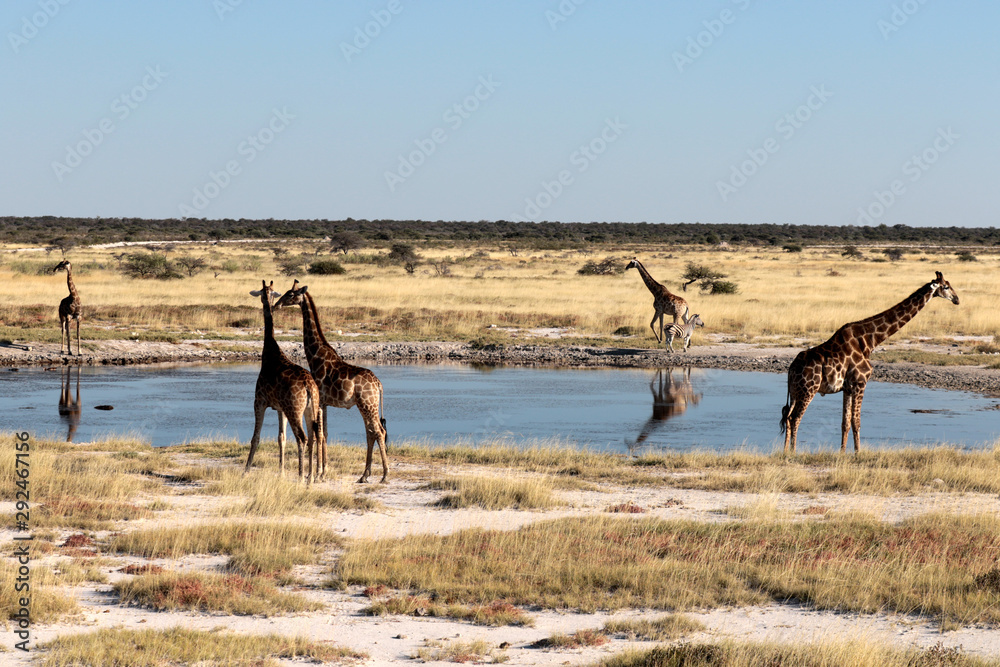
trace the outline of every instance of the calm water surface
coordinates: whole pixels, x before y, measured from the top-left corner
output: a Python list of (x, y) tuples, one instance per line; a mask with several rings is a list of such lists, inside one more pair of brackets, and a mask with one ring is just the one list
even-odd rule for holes
[[(405, 439), (445, 445), (460, 440), (474, 444), (506, 438), (519, 442), (556, 437), (571, 446), (621, 452), (705, 449), (720, 451), (743, 449), (768, 452), (779, 446), (778, 421), (786, 393), (786, 375), (718, 370), (569, 370), (510, 368), (484, 369), (458, 365), (390, 365), (370, 367), (383, 382), (390, 442)], [(158, 446), (204, 438), (236, 438), (249, 442), (253, 428), (253, 396), (258, 364), (143, 368), (139, 367), (0, 371), (0, 428), (83, 442), (109, 434), (137, 434)], [(1000, 436), (999, 401), (968, 393), (873, 382), (867, 388), (862, 415), (862, 436), (869, 447), (897, 447), (909, 444), (931, 445), (946, 442), (970, 449), (991, 446)], [(799, 435), (800, 448), (808, 452), (839, 447), (842, 398), (839, 394), (815, 399), (807, 411)], [(363, 423), (357, 410), (329, 409), (331, 440), (364, 443)], [(274, 439), (277, 428), (277, 414), (268, 410), (263, 436)]]

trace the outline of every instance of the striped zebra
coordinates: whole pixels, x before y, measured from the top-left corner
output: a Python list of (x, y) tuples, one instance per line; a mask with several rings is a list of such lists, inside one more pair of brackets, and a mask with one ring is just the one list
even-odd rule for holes
[(700, 326), (704, 327), (704, 323), (697, 313), (684, 321), (684, 325), (672, 324), (664, 328), (664, 338), (672, 353), (674, 351), (673, 342), (675, 338), (683, 338), (683, 344), (682, 351), (686, 352), (689, 346), (693, 332), (696, 326)]

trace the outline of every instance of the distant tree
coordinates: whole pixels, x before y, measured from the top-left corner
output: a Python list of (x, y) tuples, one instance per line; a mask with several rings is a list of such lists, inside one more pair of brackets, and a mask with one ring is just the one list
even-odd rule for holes
[(613, 257), (607, 257), (599, 262), (593, 260), (589, 260), (578, 270), (578, 274), (583, 275), (614, 275), (623, 274), (625, 270), (625, 264), (620, 260)]
[(790, 253), (795, 253), (802, 252), (804, 248), (800, 245), (795, 243), (789, 243), (782, 246), (782, 249)]
[(126, 256), (122, 266), (122, 272), (126, 275), (133, 278), (165, 280), (183, 278), (164, 254), (152, 253), (131, 253)]
[(883, 253), (889, 260), (894, 262), (902, 259), (904, 254), (902, 249), (898, 248), (888, 248), (883, 251)]
[(846, 245), (841, 255), (844, 257), (855, 259), (863, 257), (863, 253), (854, 245)]
[(54, 239), (50, 242), (52, 247), (59, 250), (64, 257), (66, 252), (77, 246), (77, 241), (71, 238), (65, 237), (59, 237)]
[(351, 250), (356, 250), (362, 248), (366, 245), (365, 239), (358, 233), (349, 231), (333, 233), (330, 238), (330, 249), (334, 252), (341, 252), (346, 255)]
[(197, 273), (201, 271), (207, 264), (205, 258), (190, 256), (182, 256), (176, 260), (176, 263), (185, 269), (189, 277), (193, 277)]
[(415, 251), (413, 245), (404, 243), (394, 243), (391, 247), (390, 251), (386, 258), (387, 263), (400, 264), (404, 264), (409, 263), (414, 264), (418, 263), (420, 258)]
[(727, 276), (706, 266), (688, 262), (684, 273), (682, 276), (682, 290), (687, 291), (688, 286), (699, 281), (711, 283), (713, 281), (721, 279)]
[(969, 251), (963, 251), (958, 253), (957, 254), (957, 260), (964, 262), (969, 262), (978, 261), (977, 257), (973, 253)]

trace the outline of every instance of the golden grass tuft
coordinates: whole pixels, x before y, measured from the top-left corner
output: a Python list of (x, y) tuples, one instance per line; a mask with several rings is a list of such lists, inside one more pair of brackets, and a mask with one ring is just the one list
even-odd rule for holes
[(175, 558), (190, 554), (230, 554), (230, 569), (249, 576), (285, 573), (295, 565), (316, 563), (322, 550), (341, 543), (341, 539), (327, 529), (290, 522), (240, 522), (216, 523), (174, 528), (154, 528), (121, 534), (112, 538), (108, 546), (110, 551), (152, 558)]
[(443, 604), (433, 601), (429, 596), (413, 595), (400, 595), (375, 600), (364, 612), (369, 615), (376, 616), (392, 615), (427, 616), (467, 620), (477, 625), (496, 626), (533, 626), (535, 622), (533, 618), (521, 609), (507, 602), (499, 601), (479, 605)]
[(425, 640), (425, 646), (418, 649), (412, 657), (423, 662), (443, 661), (461, 663), (475, 662), (502, 663), (507, 662), (506, 653), (496, 651), (485, 639), (475, 639), (469, 641), (457, 640), (451, 641)]
[(455, 491), (456, 493), (446, 495), (435, 504), (442, 507), (455, 509), (476, 506), (489, 510), (512, 509), (543, 509), (553, 507), (560, 504), (553, 496), (551, 484), (543, 480), (518, 478), (502, 474), (495, 477), (467, 476), (444, 479), (429, 483), (426, 488)]
[(726, 641), (716, 644), (694, 644), (684, 643), (657, 647), (647, 650), (631, 650), (596, 663), (601, 667), (670, 667), (682, 665), (689, 667), (759, 667), (773, 665), (794, 665), (798, 667), (841, 667), (848, 665), (855, 667), (997, 667), (1000, 662), (994, 659), (982, 659), (966, 655), (958, 648), (946, 648), (940, 643), (928, 650), (898, 649), (882, 643), (860, 640), (849, 641), (796, 644)]
[(141, 575), (116, 583), (113, 588), (118, 595), (122, 604), (150, 608), (158, 611), (191, 610), (242, 615), (261, 615), (266, 616), (322, 609), (324, 605), (310, 601), (299, 595), (278, 591), (273, 580), (259, 577), (246, 577), (235, 574), (220, 575), (215, 574), (165, 572), (163, 573)]
[(254, 472), (244, 475), (242, 470), (237, 468), (222, 468), (212, 473), (216, 480), (198, 491), (207, 495), (228, 496), (244, 496), (248, 500), (225, 508), (220, 512), (224, 516), (259, 517), (285, 516), (289, 514), (309, 514), (321, 510), (370, 510), (378, 506), (376, 502), (364, 496), (305, 485), (292, 475), (283, 478), (270, 472)]
[(652, 620), (646, 619), (616, 620), (607, 622), (601, 630), (608, 635), (620, 635), (630, 640), (665, 641), (673, 641), (694, 633), (704, 631), (707, 627), (699, 621), (683, 614), (676, 613), (662, 616)]
[(305, 659), (318, 662), (346, 661), (367, 658), (365, 654), (326, 643), (313, 642), (303, 638), (274, 635), (246, 635), (223, 631), (198, 631), (177, 627), (167, 630), (142, 630), (106, 629), (95, 632), (61, 637), (40, 646), (38, 660), (41, 667), (67, 667), (81, 665), (92, 667), (118, 667), (122, 665), (133, 667), (160, 667), (166, 665), (223, 664), (235, 667), (275, 667), (277, 659)]

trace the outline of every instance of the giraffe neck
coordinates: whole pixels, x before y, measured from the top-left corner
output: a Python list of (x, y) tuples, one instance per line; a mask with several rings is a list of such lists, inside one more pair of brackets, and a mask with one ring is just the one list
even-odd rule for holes
[(300, 305), (303, 317), (303, 339), (306, 356), (310, 363), (319, 356), (321, 350), (325, 350), (326, 354), (332, 356), (335, 360), (340, 361), (340, 356), (328, 343), (322, 330), (315, 304), (308, 292), (303, 295), (304, 299)]
[(867, 325), (868, 330), (865, 334), (873, 348), (877, 346), (896, 333), (916, 315), (930, 300), (933, 296), (933, 290), (930, 282), (899, 303), (884, 311), (863, 321), (862, 324)]
[(262, 355), (262, 365), (274, 365), (282, 358), (283, 354), (274, 337), (274, 331), (272, 313), (269, 301), (265, 299), (263, 305), (264, 327), (264, 335)]
[(636, 259), (636, 264), (641, 277), (647, 287), (654, 295), (658, 296), (665, 291), (665, 288), (652, 277), (640, 262)]
[(68, 289), (74, 301), (79, 300), (79, 296), (71, 275), (71, 269), (68, 265), (66, 268), (67, 276), (67, 283)]

